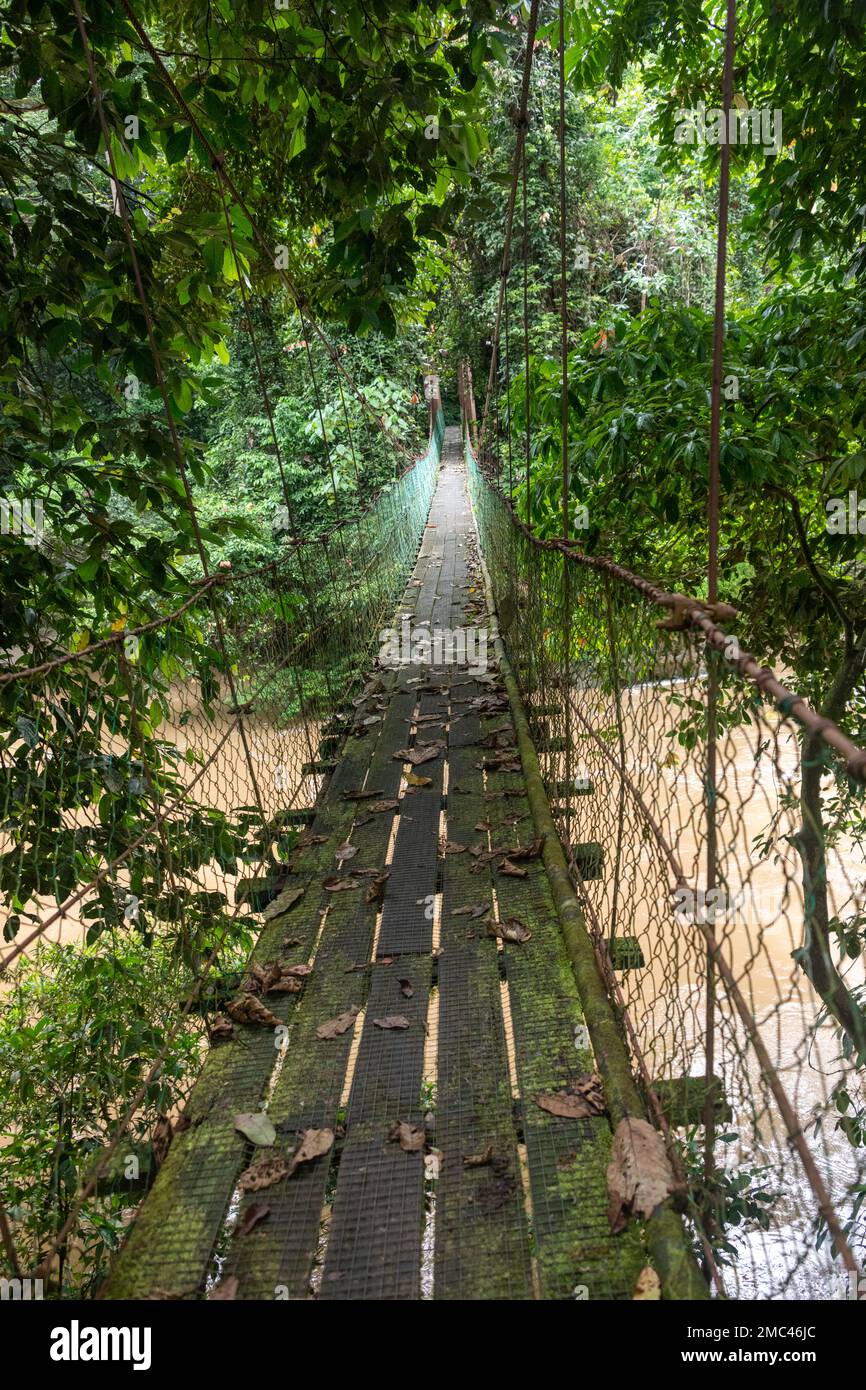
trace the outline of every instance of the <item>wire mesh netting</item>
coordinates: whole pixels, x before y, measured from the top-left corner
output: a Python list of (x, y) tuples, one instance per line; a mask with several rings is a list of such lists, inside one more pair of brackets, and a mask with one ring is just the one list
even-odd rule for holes
[(688, 1209), (702, 1251), (728, 1295), (756, 1298), (849, 1297), (866, 1241), (861, 1214), (866, 1156), (854, 1116), (863, 1103), (863, 961), (858, 941), (865, 892), (861, 755), (817, 719), (804, 728), (802, 701), (778, 699), (779, 686), (692, 602), (664, 604), (658, 590), (613, 565), (531, 537), (466, 446), (470, 485), (507, 651), (520, 681), (548, 795), (597, 955), (652, 1114), (665, 1131), (688, 1192)]

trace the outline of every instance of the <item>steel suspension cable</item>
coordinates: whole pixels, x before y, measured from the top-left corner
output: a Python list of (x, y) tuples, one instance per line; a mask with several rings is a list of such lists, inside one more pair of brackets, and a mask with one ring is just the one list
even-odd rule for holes
[(516, 199), (518, 177), (523, 157), (527, 124), (527, 112), (539, 6), (539, 0), (532, 0), (527, 25), (526, 47), (519, 102), (515, 116), (516, 139), (506, 217), (504, 249), (500, 269), (499, 288), (487, 386), (477, 449), (479, 457), (482, 451), (489, 408), (495, 384), (500, 328), (507, 270), (510, 260), (510, 248)]
[(561, 403), (562, 493), (562, 531), (564, 540), (569, 540), (569, 479), (568, 434), (569, 417), (568, 402), (568, 321), (567, 298), (566, 231), (566, 141), (565, 118), (565, 45), (564, 0), (559, 0), (558, 8), (559, 28), (559, 122), (558, 131), (559, 153), (559, 221), (561, 348), (562, 370)]
[(509, 492), (509, 497), (513, 499), (513, 473), (512, 440), (511, 397), (510, 345), (508, 292), (506, 287), (505, 301), (504, 305), (505, 313), (505, 356), (504, 361), (506, 384), (506, 416)]
[[(721, 414), (721, 394), (725, 324), (725, 302), (730, 173), (730, 136), (729, 119), (733, 101), (733, 73), (736, 15), (736, 0), (727, 0), (722, 101), (724, 136), (721, 147), (718, 210), (709, 454), (709, 474), (708, 599), (711, 604), (718, 600), (719, 481)], [(706, 887), (708, 893), (716, 891), (718, 877), (717, 812), (718, 656), (713, 655), (708, 662), (706, 771), (705, 786), (707, 836), (706, 849)], [(715, 1168), (715, 1145), (716, 1129), (713, 1085), (716, 1035), (716, 960), (712, 947), (708, 947), (706, 955), (705, 984), (705, 1093), (702, 1117), (704, 1128), (704, 1178), (708, 1193)], [(708, 1209), (706, 1219), (712, 1231), (714, 1213)]]
[(531, 527), (531, 405), (528, 300), (528, 232), (527, 209), (527, 150), (524, 144), (522, 167), (523, 254), (523, 338), (525, 401), (525, 476), (526, 498), (526, 525)]

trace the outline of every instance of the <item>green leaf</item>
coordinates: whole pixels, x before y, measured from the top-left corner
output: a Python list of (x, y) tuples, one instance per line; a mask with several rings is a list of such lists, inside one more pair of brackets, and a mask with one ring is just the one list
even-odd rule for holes
[(187, 126), (179, 129), (171, 134), (165, 142), (165, 152), (167, 163), (171, 166), (186, 157), (190, 147), (192, 132), (191, 127)]

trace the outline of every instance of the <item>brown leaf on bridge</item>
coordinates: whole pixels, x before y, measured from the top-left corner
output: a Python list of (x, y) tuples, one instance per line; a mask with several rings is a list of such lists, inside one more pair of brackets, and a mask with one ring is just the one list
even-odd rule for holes
[(358, 790), (342, 792), (342, 799), (349, 801), (360, 801), (372, 799), (383, 796), (383, 788), (376, 790)]
[(397, 799), (387, 799), (381, 801), (370, 803), (367, 809), (373, 813), (382, 813), (392, 811), (397, 808), (399, 803)]
[(400, 978), (398, 981), (402, 995), (406, 998), (412, 998), (414, 995), (414, 988), (408, 978)]
[(386, 1031), (395, 1030), (404, 1030), (410, 1028), (410, 1020), (403, 1015), (389, 1015), (373, 1020), (375, 1026)]
[(322, 886), (326, 891), (333, 892), (347, 891), (358, 888), (362, 886), (362, 881), (360, 878), (347, 876), (343, 877), (332, 875), (322, 881)]
[(381, 873), (376, 875), (368, 886), (365, 898), (367, 904), (372, 904), (381, 900), (384, 894), (384, 887), (386, 882), (390, 876), (390, 870), (386, 870)]
[(280, 1021), (261, 1001), (257, 996), (251, 993), (246, 993), (233, 1000), (227, 1006), (227, 1013), (238, 1023), (252, 1024), (273, 1027), (280, 1026)]
[(255, 993), (267, 993), (280, 978), (282, 971), (279, 962), (271, 962), (267, 966), (263, 966), (256, 962), (252, 962), (250, 966), (250, 977), (244, 981), (243, 988), (248, 991)]
[(274, 1155), (262, 1157), (241, 1173), (238, 1184), (241, 1191), (255, 1191), (262, 1190), (277, 1183), (285, 1177), (288, 1171), (286, 1160), (282, 1156)]
[(403, 1152), (418, 1152), (423, 1151), (426, 1141), (426, 1135), (423, 1129), (412, 1126), (406, 1122), (396, 1122), (389, 1131), (388, 1136), (389, 1141), (398, 1142)]
[(458, 842), (454, 842), (442, 839), (439, 843), (439, 852), (443, 855), (451, 855), (460, 854), (466, 852), (467, 846)]
[(335, 853), (335, 857), (340, 863), (353, 858), (359, 853), (359, 848), (347, 843), (340, 846)]
[(511, 918), (501, 922), (488, 921), (487, 932), (488, 936), (501, 939), (512, 944), (525, 944), (532, 938), (532, 932), (518, 918)]
[(311, 1128), (303, 1132), (299, 1143), (289, 1161), (287, 1172), (287, 1176), (291, 1177), (299, 1166), (304, 1163), (309, 1162), (328, 1153), (334, 1144), (335, 1133), (331, 1128), (315, 1129)]
[(255, 1203), (245, 1210), (243, 1218), (235, 1228), (235, 1237), (242, 1237), (247, 1235), (262, 1221), (272, 1214), (270, 1207), (260, 1203)]
[(528, 870), (514, 863), (507, 857), (502, 860), (498, 867), (498, 873), (502, 875), (520, 878), (526, 878), (528, 875)]
[(476, 1154), (463, 1156), (463, 1165), (467, 1168), (478, 1168), (487, 1166), (492, 1163), (494, 1155), (494, 1146), (491, 1144), (481, 1152)]
[(408, 762), (415, 766), (421, 765), (437, 758), (445, 744), (437, 743), (416, 748), (406, 748), (397, 750), (392, 756), (396, 761)]
[(250, 1142), (258, 1146), (267, 1147), (272, 1147), (276, 1139), (276, 1131), (269, 1117), (263, 1112), (244, 1112), (234, 1115), (233, 1120), (234, 1128), (244, 1135)]
[(267, 993), (284, 993), (291, 994), (300, 992), (302, 987), (299, 979), (293, 976), (285, 975), (269, 986)]
[(627, 1116), (618, 1124), (613, 1141), (612, 1158), (607, 1170), (607, 1182), (610, 1201), (609, 1219), (612, 1232), (616, 1233), (624, 1229), (629, 1211), (640, 1217), (649, 1218), (660, 1203), (676, 1189), (676, 1182), (662, 1136), (645, 1120)]
[(533, 860), (538, 858), (542, 851), (545, 841), (545, 837), (541, 836), (533, 841), (529, 845), (507, 849), (507, 855), (508, 861), (513, 862)]
[(317, 1037), (321, 1040), (327, 1040), (335, 1038), (345, 1032), (354, 1025), (355, 1020), (361, 1010), (356, 1006), (352, 1006), (350, 1009), (318, 1026), (316, 1031)]
[(605, 1113), (606, 1106), (601, 1079), (597, 1073), (587, 1073), (577, 1078), (569, 1090), (547, 1095), (539, 1095), (535, 1097), (536, 1104), (542, 1109), (553, 1115), (569, 1118), (578, 1118)]
[(451, 909), (451, 917), (462, 916), (470, 916), (473, 918), (479, 918), (489, 911), (490, 906), (489, 902), (484, 902), (476, 904)]
[(432, 778), (427, 776), (419, 775), (410, 772), (407, 774), (406, 781), (409, 786), (418, 788), (423, 787), (428, 787), (432, 785)]

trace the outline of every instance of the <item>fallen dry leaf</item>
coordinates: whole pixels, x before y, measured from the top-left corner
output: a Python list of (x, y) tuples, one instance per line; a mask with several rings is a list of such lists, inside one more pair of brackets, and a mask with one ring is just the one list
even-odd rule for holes
[(280, 978), (281, 968), (278, 962), (272, 962), (267, 966), (263, 966), (253, 961), (250, 966), (250, 976), (244, 981), (243, 989), (259, 993), (265, 993), (269, 991), (273, 983)]
[(242, 1191), (258, 1191), (273, 1185), (281, 1180), (286, 1176), (288, 1170), (285, 1158), (275, 1155), (263, 1157), (258, 1160), (241, 1174), (237, 1184)]
[(390, 876), (390, 870), (386, 870), (376, 876), (368, 886), (365, 898), (367, 904), (372, 904), (381, 900), (384, 894), (384, 886)]
[(396, 1122), (389, 1131), (388, 1136), (389, 1141), (399, 1143), (401, 1148), (404, 1152), (419, 1152), (424, 1149), (426, 1140), (425, 1130), (414, 1127), (405, 1122)]
[(274, 1027), (280, 1026), (280, 1021), (261, 1001), (257, 996), (251, 993), (245, 993), (227, 1004), (227, 1012), (236, 1022)]
[(406, 781), (409, 786), (418, 788), (431, 786), (433, 778), (409, 772), (406, 777)]
[(489, 910), (490, 905), (486, 902), (470, 905), (452, 909), (451, 917), (464, 916), (471, 916), (474, 920), (485, 915)]
[(231, 1020), (221, 1013), (214, 1020), (211, 1026), (210, 1031), (211, 1040), (228, 1038), (233, 1035), (234, 1029)]
[(276, 1139), (276, 1131), (269, 1117), (263, 1112), (244, 1112), (237, 1114), (233, 1117), (234, 1128), (240, 1132), (256, 1146), (269, 1147), (273, 1145)]
[(489, 921), (487, 925), (487, 935), (513, 944), (524, 944), (532, 938), (532, 933), (518, 918), (511, 918), (500, 922)]
[(243, 1219), (235, 1228), (235, 1237), (242, 1237), (248, 1235), (254, 1228), (258, 1224), (269, 1216), (271, 1209), (263, 1204), (255, 1203), (246, 1209)]
[(377, 790), (363, 790), (347, 791), (342, 794), (342, 799), (350, 801), (359, 801), (372, 799), (383, 796), (383, 789)]
[(399, 803), (397, 799), (388, 799), (380, 801), (369, 803), (367, 810), (373, 813), (381, 813), (391, 811), (397, 808)]
[(304, 895), (306, 890), (302, 887), (289, 886), (282, 889), (276, 897), (264, 908), (264, 918), (269, 920), (276, 916), (281, 916), (288, 912)]
[(458, 842), (454, 842), (445, 840), (440, 840), (439, 845), (439, 854), (446, 855), (460, 854), (466, 852), (467, 846)]
[(655, 1270), (647, 1265), (640, 1273), (636, 1282), (632, 1301), (656, 1301), (661, 1299), (661, 1286), (659, 1277)]
[(322, 881), (322, 886), (326, 891), (333, 892), (347, 891), (358, 888), (362, 886), (361, 879), (353, 876), (349, 877), (331, 876)]
[(291, 976), (284, 976), (269, 986), (267, 993), (300, 993), (302, 986), (298, 979)]
[(465, 1168), (474, 1168), (488, 1166), (492, 1162), (494, 1154), (494, 1149), (492, 1144), (478, 1154), (463, 1156), (463, 1163)]
[(330, 836), (322, 834), (313, 834), (305, 835), (298, 840), (298, 848), (307, 848), (317, 844), (326, 843)]
[(541, 853), (546, 838), (542, 835), (527, 846), (510, 848), (507, 852), (508, 859), (513, 862), (519, 861), (532, 860), (538, 858)]
[(502, 875), (520, 878), (524, 878), (528, 877), (528, 870), (514, 863), (506, 856), (498, 866), (497, 872)]
[(307, 976), (313, 972), (313, 966), (307, 963), (302, 963), (294, 965), (282, 967), (282, 976), (302, 978)]
[(296, 1148), (289, 1161), (287, 1173), (290, 1178), (301, 1164), (311, 1161), (328, 1153), (333, 1145), (335, 1137), (334, 1131), (330, 1128), (316, 1129), (311, 1128), (304, 1131)]
[(335, 857), (340, 863), (353, 858), (359, 853), (358, 847), (346, 843), (339, 847), (335, 853)]
[(663, 1137), (645, 1120), (627, 1116), (618, 1125), (614, 1135), (611, 1161), (607, 1170), (607, 1182), (610, 1201), (609, 1219), (612, 1232), (616, 1234), (625, 1227), (628, 1212), (647, 1219), (675, 1188), (675, 1178), (666, 1152)]
[(580, 1118), (603, 1113), (605, 1108), (603, 1095), (595, 1093), (583, 1094), (564, 1091), (548, 1095), (539, 1095), (535, 1097), (536, 1104), (543, 1110), (556, 1116), (568, 1118)]
[(414, 995), (414, 989), (409, 978), (400, 978), (398, 981), (403, 996), (407, 998), (412, 998)]
[(399, 750), (392, 755), (394, 759), (403, 762), (407, 762), (415, 766), (421, 765), (433, 760), (438, 757), (442, 746), (437, 744), (415, 748), (408, 748)]
[(356, 1006), (352, 1006), (349, 1010), (318, 1026), (316, 1031), (318, 1039), (323, 1040), (332, 1039), (340, 1035), (353, 1026), (360, 1009)]
[(408, 1029), (410, 1025), (409, 1020), (403, 1015), (389, 1015), (373, 1020), (375, 1026), (381, 1029), (388, 1030), (401, 1030)]

